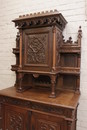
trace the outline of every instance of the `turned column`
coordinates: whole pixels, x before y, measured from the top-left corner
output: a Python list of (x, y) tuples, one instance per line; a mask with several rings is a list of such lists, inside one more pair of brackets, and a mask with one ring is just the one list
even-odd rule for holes
[(51, 95), (49, 97), (55, 98), (56, 96), (55, 87), (56, 89), (56, 75), (52, 75), (50, 76), (51, 78)]

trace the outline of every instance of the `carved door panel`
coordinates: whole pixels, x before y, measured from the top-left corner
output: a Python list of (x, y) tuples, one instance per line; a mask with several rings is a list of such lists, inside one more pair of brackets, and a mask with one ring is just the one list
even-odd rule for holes
[(38, 113), (33, 113), (32, 116), (32, 121), (31, 128), (32, 126), (31, 130), (67, 130), (66, 127), (65, 121), (61, 118), (53, 116), (51, 116), (47, 115)]
[(30, 130), (29, 125), (30, 127), (30, 122), (29, 124), (30, 121), (30, 117), (31, 119), (29, 112), (26, 110), (18, 107), (10, 106), (11, 105), (7, 106), (6, 104), (5, 109), (5, 130)]
[(39, 70), (46, 71), (50, 71), (51, 63), (51, 59), (52, 59), (51, 55), (52, 43), (52, 31), (51, 27), (44, 27), (46, 28), (32, 29), (25, 29), (23, 32), (23, 52), (22, 50), (23, 54), (23, 60), (22, 65), (23, 63), (23, 69), (33, 70), (37, 71)]

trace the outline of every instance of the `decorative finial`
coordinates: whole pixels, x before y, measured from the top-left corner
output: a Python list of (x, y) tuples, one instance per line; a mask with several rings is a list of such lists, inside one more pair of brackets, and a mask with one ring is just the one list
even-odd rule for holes
[(63, 42), (65, 42), (64, 36), (62, 35)]
[(54, 12), (52, 11), (54, 10), (50, 10), (50, 13)]
[(81, 26), (79, 26), (78, 34), (78, 38), (81, 38), (82, 37), (82, 33)]
[(42, 11), (41, 14), (44, 14), (46, 12)]
[(68, 37), (70, 38), (66, 41), (71, 44), (72, 42), (72, 37)]
[(57, 12), (57, 9), (54, 9), (54, 12)]

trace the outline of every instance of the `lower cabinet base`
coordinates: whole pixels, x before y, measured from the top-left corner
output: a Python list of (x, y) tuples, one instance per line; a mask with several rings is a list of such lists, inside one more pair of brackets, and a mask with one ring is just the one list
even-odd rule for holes
[[(40, 93), (36, 95), (36, 101), (35, 98), (34, 91), (32, 92), (26, 92), (18, 94), (14, 89), (10, 90), (11, 95), (6, 95), (8, 91), (5, 91), (5, 89), (1, 95), (0, 93), (0, 129), (3, 130), (76, 130), (76, 122), (77, 114), (76, 116), (78, 103), (77, 102), (77, 106), (75, 103), (75, 107), (71, 107), (71, 105), (69, 106), (57, 103), (60, 101), (61, 102), (60, 98), (63, 99), (60, 97), (56, 97), (58, 98), (52, 99), (48, 98), (48, 100), (46, 100), (48, 95), (46, 93), (44, 96), (41, 94), (43, 97), (39, 98), (40, 97)], [(69, 101), (67, 102), (65, 98), (65, 103), (71, 102)], [(67, 93), (65, 94), (69, 96), (69, 94)], [(75, 97), (75, 94), (74, 95)], [(75, 98), (76, 100), (76, 97)]]
[(3, 114), (2, 115), (3, 119), (2, 123), (3, 122), (2, 130), (76, 130), (76, 124), (75, 120), (64, 119), (64, 117), (59, 115), (55, 115), (54, 113), (54, 115), (50, 113), (46, 113), (42, 112), (29, 110), (25, 108), (20, 107), (11, 105), (9, 104), (3, 104), (2, 106), (2, 110)]

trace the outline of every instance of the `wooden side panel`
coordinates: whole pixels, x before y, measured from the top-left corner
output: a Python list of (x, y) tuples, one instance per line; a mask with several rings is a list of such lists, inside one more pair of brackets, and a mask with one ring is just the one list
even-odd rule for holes
[(62, 76), (62, 73), (58, 78), (57, 85), (56, 85), (58, 90), (58, 88), (64, 89), (73, 90), (77, 90), (78, 88), (77, 79), (78, 81), (77, 76), (73, 75), (71, 75), (63, 74)]
[(77, 55), (75, 54), (62, 54), (61, 57), (61, 67), (77, 67), (78, 63), (77, 65)]

